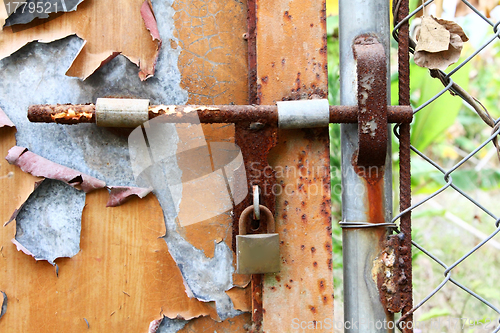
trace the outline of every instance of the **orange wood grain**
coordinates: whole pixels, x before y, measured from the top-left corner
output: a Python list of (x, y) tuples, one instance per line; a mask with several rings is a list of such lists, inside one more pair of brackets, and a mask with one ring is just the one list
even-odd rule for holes
[[(88, 194), (82, 218), (81, 251), (71, 259), (56, 259), (60, 276), (56, 276), (54, 267), (46, 262), (39, 262), (17, 250), (11, 240), (15, 234), (15, 222), (0, 228), (0, 289), (6, 292), (9, 299), (7, 314), (0, 320), (0, 330), (7, 332), (88, 332), (84, 318), (88, 320), (92, 330), (98, 332), (118, 331), (123, 332), (145, 332), (151, 321), (164, 315), (174, 318), (178, 316), (188, 319), (202, 315), (217, 318), (214, 304), (191, 299), (186, 295), (180, 271), (168, 252), (167, 244), (161, 237), (165, 232), (162, 212), (153, 194), (142, 200), (134, 199), (122, 206), (114, 208), (105, 208), (108, 195), (105, 189)], [(3, 191), (0, 197), (0, 209), (2, 221), (7, 220), (28, 191), (32, 189), (35, 178), (10, 165), (0, 158), (0, 172), (14, 172), (14, 177), (0, 179), (0, 187)], [(0, 129), (0, 156), (5, 156), (10, 146), (14, 144), (14, 129)]]
[[(0, 289), (6, 292), (9, 298), (7, 314), (0, 320), (0, 331), (16, 332), (88, 332), (86, 318), (92, 332), (146, 332), (150, 322), (163, 316), (190, 318), (202, 316), (186, 326), (185, 332), (214, 330), (226, 332), (243, 331), (243, 327), (249, 320), (249, 316), (243, 315), (218, 324), (214, 302), (207, 303), (188, 298), (179, 270), (169, 254), (165, 241), (159, 237), (165, 234), (162, 211), (152, 194), (142, 200), (134, 199), (120, 207), (106, 209), (107, 191), (101, 190), (88, 194), (82, 220), (81, 251), (71, 259), (58, 259), (59, 278), (52, 266), (46, 262), (37, 262), (31, 257), (17, 251), (11, 240), (15, 234), (15, 222), (0, 230)], [(246, 42), (242, 37), (246, 29), (246, 5), (221, 0), (209, 2), (175, 1), (177, 39), (170, 44), (174, 47), (177, 41), (182, 52), (178, 63), (182, 78), (181, 85), (189, 91), (190, 103), (246, 104), (247, 94)], [(123, 15), (137, 15), (134, 5), (143, 1), (128, 2), (126, 6), (93, 0), (85, 0), (76, 13), (68, 13), (45, 24), (15, 35), (5, 31), (0, 34), (0, 46), (8, 43), (13, 50), (23, 45), (35, 36), (47, 40), (61, 38), (74, 31), (79, 23), (90, 29), (81, 37), (89, 40), (70, 72), (74, 75), (87, 74), (100, 64), (100, 57), (120, 41), (115, 38), (125, 22), (127, 29), (136, 32), (135, 25), (139, 25), (145, 30), (131, 37), (135, 49), (130, 58), (140, 53), (141, 64), (152, 56), (151, 49), (156, 47), (143, 25), (142, 18), (124, 19)], [(5, 222), (30, 194), (37, 179), (24, 173), (0, 158), (0, 176), (12, 171), (13, 177), (0, 179), (0, 215)], [(231, 247), (231, 219), (228, 213), (178, 230), (196, 248), (203, 249), (208, 257), (213, 256), (214, 242), (225, 241)], [(203, 125), (207, 141), (234, 141), (234, 125)], [(0, 156), (6, 156), (8, 149), (15, 145), (14, 129), (0, 129)], [(104, 12), (109, 13), (107, 22), (97, 22), (89, 18)]]
[(144, 0), (123, 0), (111, 1), (85, 0), (78, 7), (76, 11), (67, 13), (41, 24), (34, 22), (21, 27), (22, 31), (16, 31), (11, 27), (7, 27), (0, 31), (0, 59), (6, 57), (30, 42), (37, 40), (48, 42), (61, 39), (74, 33), (87, 42), (84, 46), (68, 71), (68, 76), (75, 76), (84, 79), (90, 75), (109, 57), (115, 52), (119, 52), (138, 65), (140, 64), (141, 71), (145, 75), (154, 73), (154, 66), (157, 55), (157, 43), (153, 41), (151, 36), (144, 24), (140, 11), (141, 6)]

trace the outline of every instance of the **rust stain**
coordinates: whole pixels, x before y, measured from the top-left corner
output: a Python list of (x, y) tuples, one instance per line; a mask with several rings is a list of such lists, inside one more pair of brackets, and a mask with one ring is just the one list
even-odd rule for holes
[[(240, 123), (236, 125), (236, 143), (241, 149), (244, 161), (248, 184), (248, 194), (246, 198), (234, 208), (234, 221), (238, 221), (242, 211), (252, 203), (252, 187), (259, 184), (262, 200), (262, 204), (268, 208), (274, 215), (275, 211), (275, 202), (274, 193), (276, 184), (275, 171), (269, 166), (268, 159), (268, 155), (272, 147), (276, 146), (277, 127), (266, 125), (259, 129), (252, 129), (249, 123)], [(258, 274), (251, 275), (252, 301), (252, 327), (251, 331), (260, 332), (264, 312), (262, 298), (263, 294), (262, 275)], [(265, 233), (267, 230), (267, 221), (262, 217), (257, 228), (252, 229), (249, 222), (247, 225), (247, 233)], [(235, 236), (240, 233), (238, 224), (233, 224), (233, 251), (235, 246)]]
[[(331, 246), (322, 245), (331, 243), (330, 197), (329, 162), (329, 142), (327, 129), (318, 129), (315, 137), (305, 130), (280, 130), (278, 145), (270, 153), (270, 163), (277, 172), (277, 182), (285, 189), (276, 199), (276, 230), (284, 241), (280, 246), (281, 255), (283, 262), (282, 271), (277, 275), (270, 274), (265, 276), (263, 300), (264, 310), (264, 322), (263, 331), (268, 332), (277, 332), (291, 329), (293, 317), (306, 321), (320, 321), (333, 316), (333, 282)], [(300, 302), (282, 303), (283, 299), (300, 299)], [(308, 218), (302, 220), (304, 213)], [(277, 310), (281, 315), (274, 315)], [(298, 156), (296, 152), (304, 152)]]
[(248, 31), (246, 34), (248, 43), (247, 47), (248, 51), (248, 91), (249, 89), (248, 102), (250, 104), (258, 104), (257, 67), (257, 30), (256, 32), (257, 24), (257, 0), (248, 0), (247, 3), (248, 8), (247, 21), (247, 25)]
[(51, 116), (52, 119), (56, 122), (57, 122), (62, 119), (62, 120), (71, 121), (79, 121), (80, 119), (81, 118), (85, 118), (87, 120), (91, 120), (94, 115), (93, 113), (89, 113), (83, 112), (82, 113), (78, 112), (78, 113), (73, 110), (74, 109), (70, 109), (66, 112), (63, 112), (52, 115)]
[(174, 16), (176, 30), (175, 35), (181, 51), (178, 62), (181, 73), (181, 87), (187, 90), (189, 94), (188, 104), (208, 105), (213, 104), (228, 104), (233, 103), (238, 105), (247, 104), (248, 100), (247, 71), (247, 41), (242, 38), (243, 34), (247, 32), (247, 8), (245, 2), (231, 1), (222, 1), (180, 0), (174, 2), (173, 7), (176, 12)]
[(383, 199), (384, 197), (384, 182), (383, 178), (384, 174), (384, 167), (376, 166), (358, 166), (356, 160), (356, 154), (353, 154), (352, 164), (356, 173), (364, 180), (366, 193), (365, 198), (368, 209), (367, 214), (368, 218), (367, 222), (376, 223), (385, 223), (385, 207)]
[[(326, 43), (326, 13), (324, 1), (315, 2), (294, 0), (289, 2), (271, 1), (259, 3), (257, 9), (257, 68), (258, 104), (274, 104), (275, 102), (294, 95), (293, 99), (301, 99), (316, 95), (322, 98), (327, 98), (327, 86), (326, 82), (327, 74)], [(263, 84), (262, 78), (267, 76), (272, 84)], [(274, 65), (281, 63), (281, 67)], [(296, 71), (300, 67), (300, 74)]]
[(56, 105), (34, 105), (29, 107), (28, 114), (28, 119), (33, 122), (54, 122), (64, 124), (91, 123), (95, 123), (95, 108), (94, 104), (80, 105), (74, 106), (70, 104), (58, 104)]

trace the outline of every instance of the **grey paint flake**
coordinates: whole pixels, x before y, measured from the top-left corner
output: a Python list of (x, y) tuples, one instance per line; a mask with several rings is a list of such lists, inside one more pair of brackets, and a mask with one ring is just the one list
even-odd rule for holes
[(85, 204), (85, 193), (57, 180), (45, 179), (32, 193), (18, 213), (16, 219), (16, 233), (15, 240), (31, 253), (36, 260), (46, 260), (55, 266), (55, 259), (62, 257), (72, 257), (80, 251), (81, 213)]
[(0, 319), (4, 316), (7, 310), (8, 303), (8, 299), (7, 295), (4, 291), (0, 291), (2, 293), (3, 297), (3, 301), (1, 306), (0, 315)]
[(4, 27), (19, 24), (25, 24), (31, 22), (36, 18), (43, 19), (49, 18), (49, 14), (54, 13), (54, 14), (58, 13), (69, 12), (77, 10), (77, 6), (84, 0), (28, 0), (24, 2), (20, 0), (16, 1), (4, 0), (6, 10), (9, 17), (6, 19)]
[[(178, 233), (177, 214), (180, 202), (180, 197), (172, 194), (168, 184), (180, 182), (181, 173), (170, 172), (176, 169), (176, 158), (164, 160), (153, 165), (144, 171), (139, 178), (146, 184), (150, 184), (154, 188), (153, 192), (156, 196), (162, 208), (166, 227), (166, 234), (164, 238), (168, 246), (169, 252), (179, 267), (184, 280), (187, 294), (204, 302), (215, 301), (218, 315), (223, 320), (236, 316), (243, 312), (234, 309), (231, 299), (225, 292), (233, 287), (232, 276), (234, 271), (232, 250), (223, 242), (216, 244), (213, 258), (207, 258), (202, 250), (196, 248), (188, 242)], [(173, 153), (177, 148), (175, 137), (165, 145)]]
[(156, 320), (151, 323), (150, 328), (148, 333), (175, 333), (183, 329), (185, 326), (189, 321), (184, 320), (180, 319), (171, 319), (167, 317), (163, 316), (163, 318)]

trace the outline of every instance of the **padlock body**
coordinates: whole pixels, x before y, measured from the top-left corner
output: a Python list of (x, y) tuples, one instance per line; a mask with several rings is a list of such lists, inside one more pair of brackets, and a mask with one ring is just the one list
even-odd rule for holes
[(260, 234), (240, 235), (236, 236), (237, 262), (237, 273), (242, 274), (253, 274), (272, 273), (279, 272), (280, 268), (279, 234), (275, 233), (269, 234)]

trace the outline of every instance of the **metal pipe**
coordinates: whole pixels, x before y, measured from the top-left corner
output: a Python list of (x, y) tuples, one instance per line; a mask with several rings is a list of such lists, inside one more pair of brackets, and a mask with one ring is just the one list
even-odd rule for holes
[[(345, 331), (352, 333), (370, 333), (393, 332), (388, 322), (393, 320), (393, 315), (385, 310), (374, 276), (374, 266), (387, 238), (387, 230), (385, 226), (368, 228), (343, 228), (344, 311)], [(389, 139), (385, 167), (361, 169), (353, 164), (358, 146), (358, 127), (354, 124), (342, 124), (341, 129), (342, 161), (342, 210), (344, 222), (359, 222), (382, 223), (391, 221), (392, 209), (392, 198), (390, 142)], [(358, 105), (357, 84), (357, 67), (353, 52), (354, 39), (363, 34), (373, 34), (383, 44), (387, 59), (389, 59), (389, 2), (384, 0), (340, 0), (339, 26), (340, 40), (340, 61), (341, 105)], [(388, 86), (388, 105), (390, 102), (389, 83)], [(389, 60), (387, 60), (388, 74), (389, 72)]]
[[(149, 120), (158, 116), (163, 116), (166, 122), (179, 123), (183, 122), (208, 123), (224, 123), (257, 122), (274, 125), (278, 125), (278, 109), (276, 105), (163, 105), (149, 106)], [(32, 122), (57, 123), (63, 124), (96, 123), (95, 108), (93, 104), (78, 105), (66, 104), (56, 104), (54, 105), (31, 105), (28, 110), (28, 119)], [(358, 123), (358, 106), (330, 106), (329, 123)], [(413, 110), (408, 106), (388, 106), (388, 121), (392, 123), (408, 123), (412, 122)]]

